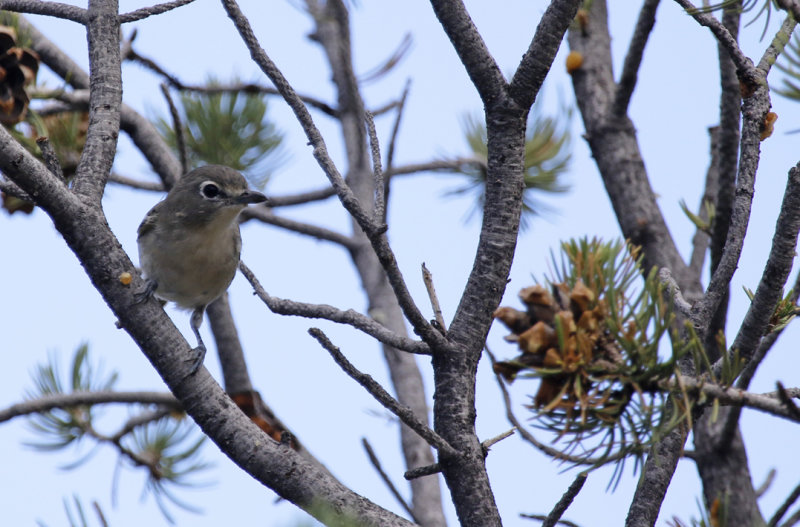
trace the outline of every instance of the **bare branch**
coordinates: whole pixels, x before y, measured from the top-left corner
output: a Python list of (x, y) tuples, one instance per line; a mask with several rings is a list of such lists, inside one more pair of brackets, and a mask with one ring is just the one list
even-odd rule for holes
[(565, 512), (582, 488), (587, 478), (588, 474), (587, 472), (580, 472), (567, 490), (542, 523), (542, 527), (553, 527), (557, 524), (564, 512)]
[[(137, 428), (145, 425), (151, 422), (155, 422), (168, 416), (175, 412), (175, 408), (167, 407), (162, 407), (156, 410), (145, 412), (130, 418), (114, 435), (109, 438), (116, 444), (126, 435), (130, 433)], [(176, 399), (174, 403), (180, 407), (180, 404)]]
[(381, 163), (380, 147), (374, 122), (373, 116), (368, 110), (365, 114), (366, 122), (370, 144), (373, 164), (373, 173), (375, 180), (374, 186), (375, 190), (373, 213), (374, 217), (373, 221), (378, 224), (384, 223), (385, 219), (386, 203), (384, 175)]
[(51, 1), (31, 0), (3, 0), (0, 6), (3, 10), (16, 12), (50, 16), (73, 21), (85, 26), (88, 15), (87, 10), (76, 6)]
[(52, 173), (61, 180), (65, 181), (64, 173), (56, 153), (52, 145), (47, 137), (37, 137), (36, 142), (37, 146), (39, 146), (42, 156), (43, 161), (48, 169)]
[(166, 83), (161, 83), (160, 88), (168, 105), (173, 124), (173, 128), (174, 132), (183, 174), (188, 173), (190, 169), (186, 144), (184, 136), (184, 129), (179, 112), (169, 92), (169, 89)]
[(164, 3), (153, 6), (142, 8), (119, 16), (120, 23), (127, 23), (137, 21), (152, 16), (161, 14), (171, 10), (191, 3), (196, 0), (175, 0), (173, 1)]
[(671, 274), (668, 268), (663, 268), (659, 270), (658, 277), (662, 284), (667, 286), (672, 297), (673, 305), (679, 313), (688, 318), (691, 312), (691, 305), (684, 298), (677, 283)]
[(447, 331), (440, 304), (434, 288), (433, 279), (432, 275), (423, 262), (421, 267), (422, 271), (423, 280), (431, 302), (431, 304), (436, 322), (444, 333)]
[(763, 497), (769, 489), (774, 481), (777, 474), (776, 468), (771, 468), (767, 474), (763, 482), (755, 489), (756, 495), (759, 498)]
[(163, 184), (158, 182), (142, 181), (137, 179), (131, 178), (112, 172), (109, 176), (109, 182), (140, 190), (159, 192), (165, 192), (166, 190)]
[(386, 176), (404, 175), (435, 171), (449, 171), (453, 172), (461, 170), (466, 166), (473, 166), (486, 169), (486, 160), (472, 157), (458, 157), (460, 158), (445, 159), (399, 166), (387, 168)]
[(76, 392), (43, 396), (12, 405), (0, 411), (0, 423), (8, 421), (16, 417), (49, 411), (58, 408), (64, 408), (85, 405), (108, 404), (137, 404), (166, 406), (173, 411), (182, 409), (180, 403), (173, 394), (166, 392), (130, 392), (96, 391), (94, 392)]
[(321, 330), (317, 328), (311, 328), (308, 333), (317, 340), (323, 348), (329, 352), (335, 361), (342, 369), (347, 374), (366, 389), (378, 402), (395, 415), (405, 424), (426, 440), (428, 444), (447, 457), (458, 457), (459, 453), (450, 444), (424, 423), (418, 419), (412, 410), (397, 401), (370, 376), (361, 372), (351, 364), (335, 345), (334, 346)]
[(534, 102), (544, 79), (551, 69), (552, 63), (570, 24), (574, 19), (580, 4), (580, 0), (553, 0), (548, 5), (539, 23), (533, 36), (528, 49), (524, 55), (508, 87), (508, 94), (522, 107), (528, 109)]
[(119, 50), (120, 46), (120, 30), (116, 3), (105, 0), (88, 0), (87, 28), (89, 52), (90, 78), (90, 85), (98, 88), (90, 89), (89, 100), (89, 123), (85, 142), (72, 184), (73, 193), (91, 202), (97, 202), (101, 200), (107, 179), (112, 167), (116, 150), (120, 127), (120, 114), (122, 103), (122, 82)]
[(335, 190), (329, 185), (318, 189), (304, 192), (296, 194), (283, 196), (268, 196), (268, 204), (270, 208), (274, 208), (304, 204), (312, 202), (324, 200), (336, 195)]
[(617, 84), (611, 111), (616, 117), (622, 117), (627, 114), (628, 107), (637, 82), (638, 71), (641, 65), (644, 50), (655, 23), (656, 13), (660, 0), (645, 0), (640, 11), (638, 20), (629, 44), (628, 52), (625, 58), (619, 83)]
[(800, 389), (795, 388), (793, 389), (786, 389), (780, 381), (776, 382), (777, 392), (777, 396), (789, 414), (795, 419), (800, 421), (800, 410), (792, 400), (792, 398), (800, 396)]
[(434, 11), (478, 92), (485, 106), (490, 106), (502, 97), (507, 85), (504, 77), (473, 22), (461, 0), (431, 0)]
[(481, 445), (487, 453), (491, 447), (501, 441), (513, 435), (517, 429), (516, 426), (496, 436), (481, 442)]
[(329, 320), (333, 322), (350, 325), (386, 344), (401, 350), (418, 354), (430, 354), (430, 350), (424, 342), (415, 341), (398, 335), (376, 321), (353, 310), (342, 311), (329, 305), (319, 304), (309, 304), (276, 298), (269, 295), (262, 287), (252, 271), (242, 262), (240, 262), (240, 270), (254, 288), (256, 294), (267, 306), (275, 314), (299, 316), (307, 318), (317, 318)]

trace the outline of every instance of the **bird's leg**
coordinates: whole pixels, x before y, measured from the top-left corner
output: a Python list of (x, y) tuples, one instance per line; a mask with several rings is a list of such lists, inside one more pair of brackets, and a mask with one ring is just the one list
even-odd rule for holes
[(200, 335), (199, 329), (202, 323), (205, 309), (206, 306), (200, 306), (195, 309), (192, 314), (190, 320), (190, 326), (196, 337), (198, 343), (197, 347), (192, 350), (195, 356), (192, 360), (192, 364), (190, 374), (195, 374), (203, 363), (206, 352), (206, 348)]

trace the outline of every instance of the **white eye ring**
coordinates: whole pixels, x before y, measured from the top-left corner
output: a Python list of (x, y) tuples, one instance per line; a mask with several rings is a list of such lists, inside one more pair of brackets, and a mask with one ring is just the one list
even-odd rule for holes
[(200, 192), (202, 196), (206, 199), (214, 200), (220, 197), (221, 191), (219, 187), (215, 182), (211, 181), (206, 181), (200, 184)]

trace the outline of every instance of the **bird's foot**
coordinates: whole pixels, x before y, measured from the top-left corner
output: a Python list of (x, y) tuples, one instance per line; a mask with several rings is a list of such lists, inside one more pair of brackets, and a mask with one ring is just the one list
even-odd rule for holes
[(145, 289), (141, 291), (134, 294), (134, 305), (140, 304), (145, 302), (154, 296), (156, 290), (158, 286), (158, 283), (152, 280), (146, 280), (146, 285)]
[(206, 351), (205, 345), (201, 341), (200, 344), (196, 347), (191, 350), (193, 357), (186, 360), (191, 363), (189, 375), (194, 375), (200, 368), (203, 364)]

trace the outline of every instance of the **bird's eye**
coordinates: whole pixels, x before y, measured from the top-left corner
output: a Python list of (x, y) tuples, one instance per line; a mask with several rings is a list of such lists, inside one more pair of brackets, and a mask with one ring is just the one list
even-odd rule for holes
[(215, 183), (211, 182), (205, 182), (200, 186), (201, 193), (205, 198), (212, 199), (218, 197), (220, 193), (220, 189)]

